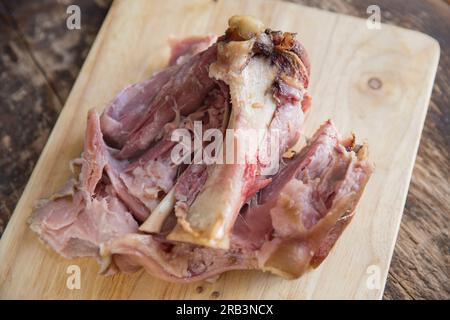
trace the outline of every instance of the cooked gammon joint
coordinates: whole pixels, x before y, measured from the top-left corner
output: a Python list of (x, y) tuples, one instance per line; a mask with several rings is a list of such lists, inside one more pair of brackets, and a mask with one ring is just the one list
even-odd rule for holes
[[(268, 271), (286, 278), (297, 278), (324, 260), (351, 219), (373, 168), (367, 161), (367, 144), (356, 145), (355, 135), (342, 139), (330, 120), (324, 123), (299, 152), (292, 151), (297, 143), (312, 99), (307, 93), (310, 71), (308, 56), (294, 34), (267, 29), (261, 22), (245, 15), (230, 18), (228, 30), (220, 37), (198, 36), (170, 41), (171, 52), (167, 67), (142, 82), (129, 86), (119, 93), (101, 114), (90, 110), (87, 119), (84, 148), (81, 157), (72, 162), (73, 177), (58, 193), (41, 202), (30, 218), (30, 227), (54, 251), (67, 258), (93, 256), (100, 262), (101, 273), (134, 272), (143, 267), (152, 275), (165, 280), (183, 283), (214, 278), (229, 270), (248, 269)], [(194, 160), (213, 146), (222, 147), (212, 152), (218, 161)], [(195, 146), (177, 161), (173, 157), (185, 145)], [(173, 138), (181, 131), (189, 135), (181, 142)]]
[[(277, 32), (265, 29), (260, 22), (248, 17), (232, 17), (229, 22), (229, 28), (224, 37), (220, 38), (217, 44), (217, 61), (211, 64), (209, 71), (210, 77), (222, 81), (228, 85), (230, 91), (232, 110), (226, 133), (233, 136), (226, 141), (233, 140), (234, 151), (244, 162), (236, 158), (235, 163), (217, 164), (207, 169), (209, 173), (204, 185), (192, 204), (188, 207), (185, 215), (178, 217), (178, 224), (168, 236), (169, 240), (188, 242), (215, 248), (228, 249), (230, 244), (230, 234), (240, 209), (247, 198), (270, 181), (257, 179), (261, 172), (261, 167), (258, 155), (264, 144), (264, 137), (269, 135), (272, 123), (280, 113), (277, 109), (294, 108), (298, 116), (293, 118), (296, 122), (291, 131), (297, 132), (301, 128), (303, 120), (302, 104), (305, 97), (309, 75), (307, 58), (293, 34)], [(256, 136), (254, 148), (248, 148), (244, 140), (248, 135), (257, 133), (259, 129), (268, 133)], [(296, 139), (290, 139), (288, 135), (282, 137), (281, 147), (285, 150)], [(227, 148), (230, 144), (225, 144), (225, 153)]]

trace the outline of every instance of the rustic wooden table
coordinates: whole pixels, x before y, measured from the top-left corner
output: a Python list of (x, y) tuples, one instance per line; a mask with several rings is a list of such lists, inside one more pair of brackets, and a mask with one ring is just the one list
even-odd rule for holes
[[(46, 0), (35, 2), (24, 0), (0, 0), (0, 236), (9, 219), (70, 90), (110, 5), (110, 0)], [(375, 3), (381, 7), (382, 21), (421, 31), (432, 36), (441, 43), (441, 59), (407, 200), (403, 219), (384, 295), (385, 299), (450, 299), (450, 266), (449, 262), (450, 244), (450, 159), (449, 155), (450, 145), (450, 4), (448, 0), (359, 0), (295, 0), (294, 2), (337, 12), (367, 18), (367, 6)], [(79, 5), (82, 13), (81, 30), (68, 31), (66, 27), (66, 7), (75, 3)]]

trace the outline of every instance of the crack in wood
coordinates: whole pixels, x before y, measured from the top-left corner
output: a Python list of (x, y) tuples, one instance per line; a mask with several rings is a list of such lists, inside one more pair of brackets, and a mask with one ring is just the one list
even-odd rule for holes
[(398, 284), (403, 291), (413, 300), (416, 300), (416, 298), (413, 293), (409, 292), (408, 288), (404, 285), (402, 284), (401, 280), (399, 280), (395, 274), (395, 273), (390, 271), (389, 274), (394, 281), (393, 282)]

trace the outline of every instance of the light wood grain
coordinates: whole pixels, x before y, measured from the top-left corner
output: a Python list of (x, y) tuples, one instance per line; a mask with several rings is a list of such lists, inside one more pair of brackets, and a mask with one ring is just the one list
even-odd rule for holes
[[(291, 4), (265, 1), (218, 1), (202, 0), (186, 2), (179, 0), (161, 2), (140, 0), (136, 1), (115, 1), (95, 42), (0, 243), (0, 298), (175, 298), (195, 299), (210, 298), (213, 291), (220, 291), (220, 298), (264, 298), (287, 299), (310, 298), (380, 298), (382, 293), (398, 229), (439, 56), (439, 47), (436, 41), (419, 33), (383, 25), (381, 30), (368, 30), (363, 20), (319, 11)], [(49, 195), (60, 187), (69, 176), (68, 161), (80, 154), (87, 111), (92, 107), (101, 110), (116, 93), (127, 84), (144, 79), (164, 64), (168, 56), (167, 37), (223, 32), (228, 16), (239, 14), (253, 14), (272, 28), (298, 32), (310, 55), (313, 68), (311, 90), (314, 99), (305, 132), (310, 135), (320, 123), (330, 116), (342, 132), (356, 131), (358, 137), (367, 139), (371, 147), (370, 158), (376, 165), (376, 170), (357, 208), (357, 215), (325, 262), (318, 268), (296, 281), (289, 281), (258, 272), (229, 272), (216, 282), (187, 285), (170, 284), (153, 278), (143, 272), (130, 275), (121, 274), (110, 278), (97, 275), (98, 268), (92, 259), (65, 260), (44, 247), (25, 225), (35, 200)], [(78, 264), (82, 272), (82, 289), (69, 291), (66, 286), (66, 268), (72, 264)], [(376, 265), (380, 272), (379, 289), (370, 289), (367, 285), (367, 267)], [(367, 86), (370, 78), (378, 78), (383, 84), (378, 91)], [(201, 294), (195, 290), (200, 284), (204, 289)]]

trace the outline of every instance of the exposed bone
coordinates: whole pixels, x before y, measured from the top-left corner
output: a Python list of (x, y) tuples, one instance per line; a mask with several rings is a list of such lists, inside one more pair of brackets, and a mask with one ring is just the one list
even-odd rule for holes
[(240, 15), (235, 15), (230, 18), (228, 22), (231, 31), (236, 31), (244, 40), (248, 40), (256, 36), (265, 30), (264, 24), (260, 21), (250, 16)]
[(170, 214), (173, 210), (175, 203), (175, 185), (166, 195), (152, 212), (152, 213), (147, 219), (139, 228), (140, 231), (151, 233), (159, 233), (165, 220)]
[[(239, 159), (232, 164), (217, 164), (209, 168), (208, 178), (202, 189), (190, 207), (186, 216), (178, 217), (178, 223), (168, 236), (168, 240), (181, 241), (222, 249), (229, 249), (230, 233), (241, 207), (249, 195), (259, 189), (255, 179), (260, 169), (257, 159), (259, 150), (262, 146), (262, 142), (272, 121), (277, 105), (289, 103), (297, 100), (299, 106), (308, 82), (309, 72), (302, 60), (307, 60), (294, 38), (295, 34), (274, 32), (265, 29), (261, 22), (247, 16), (234, 16), (229, 21), (229, 28), (224, 39), (218, 43), (217, 61), (211, 64), (209, 68), (210, 77), (226, 82), (230, 90), (232, 109), (228, 128), (234, 130), (235, 135), (226, 137), (225, 149), (230, 148), (229, 141), (234, 141), (233, 148)], [(258, 136), (253, 148), (241, 143), (244, 138), (236, 134), (237, 129), (263, 129), (266, 133)], [(240, 162), (242, 158), (246, 159), (244, 163)]]
[[(182, 241), (218, 248), (227, 249), (229, 245), (229, 234), (241, 206), (246, 196), (247, 180), (253, 177), (246, 177), (248, 164), (226, 164), (214, 166), (203, 189), (190, 208), (186, 220), (180, 219), (178, 224), (167, 238), (171, 240)], [(267, 129), (273, 116), (276, 106), (270, 88), (276, 76), (276, 68), (264, 57), (254, 57), (244, 65), (242, 56), (246, 56), (246, 52), (250, 47), (248, 41), (226, 43), (221, 48), (223, 56), (233, 61), (219, 62), (211, 66), (210, 75), (225, 82), (229, 85), (232, 104), (232, 110), (228, 129)], [(236, 143), (237, 147), (236, 153), (245, 154), (247, 161), (256, 161), (256, 152), (250, 154), (245, 150), (243, 145)], [(262, 108), (252, 108), (254, 104), (262, 105)], [(236, 141), (238, 137), (233, 137)]]

